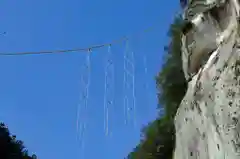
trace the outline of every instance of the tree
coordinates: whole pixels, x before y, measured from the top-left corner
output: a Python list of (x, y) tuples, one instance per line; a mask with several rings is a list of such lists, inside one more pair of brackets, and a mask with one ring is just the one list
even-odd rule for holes
[(34, 154), (31, 158), (28, 154), (28, 153), (27, 149), (24, 146), (23, 142), (21, 140), (17, 140), (15, 135), (11, 135), (9, 131), (9, 130), (4, 123), (0, 123), (0, 158), (3, 159), (37, 159), (35, 158), (34, 158)]
[(187, 83), (185, 80), (182, 68), (181, 53), (181, 33), (183, 22), (180, 16), (177, 16), (174, 21), (169, 30), (168, 34), (171, 40), (168, 46), (164, 47), (165, 55), (165, 62), (162, 67), (156, 78), (156, 83), (158, 91), (158, 102), (160, 106), (164, 107), (165, 111), (164, 116), (160, 116), (154, 121), (148, 124), (142, 131), (143, 136), (140, 142), (132, 152), (128, 155), (127, 159), (172, 159), (175, 143), (175, 136), (174, 117), (176, 113), (178, 107), (186, 91), (187, 87)]

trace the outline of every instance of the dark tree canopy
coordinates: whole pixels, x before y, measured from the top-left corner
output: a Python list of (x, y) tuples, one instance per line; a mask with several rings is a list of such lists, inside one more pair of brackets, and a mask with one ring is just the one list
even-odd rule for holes
[(36, 159), (36, 157), (35, 155), (31, 156), (28, 155), (28, 151), (27, 150), (24, 146), (22, 141), (21, 140), (17, 140), (15, 135), (11, 135), (8, 128), (6, 127), (4, 123), (0, 123), (0, 159)]
[(176, 113), (178, 107), (185, 93), (187, 88), (187, 84), (185, 80), (182, 68), (181, 57), (181, 37), (182, 19), (178, 15), (174, 21), (169, 30), (170, 43), (164, 48), (165, 54), (165, 62), (162, 67), (156, 78), (156, 83), (158, 91), (158, 102), (160, 106), (164, 107), (165, 111), (164, 116), (160, 116), (154, 121), (150, 123), (147, 127), (143, 128), (142, 132), (143, 136), (140, 142), (133, 151), (128, 155), (127, 159), (172, 159), (175, 143), (175, 138), (174, 117)]

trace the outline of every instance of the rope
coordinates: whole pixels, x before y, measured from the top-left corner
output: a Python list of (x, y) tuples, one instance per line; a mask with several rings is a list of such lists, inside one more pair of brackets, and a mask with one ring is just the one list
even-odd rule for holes
[[(43, 51), (27, 52), (10, 53), (0, 53), (0, 56), (10, 56), (27, 55), (44, 54), (51, 54), (73, 52), (89, 52), (87, 53), (91, 52), (88, 50), (98, 49), (106, 46), (110, 46), (110, 45), (123, 42), (129, 39), (131, 37), (129, 36), (125, 36), (123, 37), (122, 37), (118, 39), (112, 41), (108, 43), (103, 44), (93, 45), (88, 47), (82, 48), (73, 49), (57, 50)], [(142, 31), (131, 36), (137, 36), (142, 34), (143, 33), (149, 32), (149, 31), (153, 29), (155, 27), (151, 26), (153, 27), (149, 27), (149, 28)]]

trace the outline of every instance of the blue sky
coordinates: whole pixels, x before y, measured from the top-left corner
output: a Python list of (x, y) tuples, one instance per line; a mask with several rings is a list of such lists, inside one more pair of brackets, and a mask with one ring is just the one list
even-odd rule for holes
[[(126, 93), (123, 89), (123, 58), (125, 46), (121, 43), (112, 46), (115, 81), (113, 85), (114, 89), (114, 104), (110, 109), (110, 122), (109, 129), (112, 136), (105, 136), (103, 123), (104, 119), (103, 105), (104, 97), (104, 68), (106, 64), (107, 52), (107, 47), (95, 50), (91, 53), (91, 80), (89, 90), (89, 98), (87, 114), (87, 129), (85, 135), (85, 156), (81, 159), (122, 159), (136, 146), (140, 139), (140, 129), (156, 117), (156, 111), (157, 103), (154, 77), (159, 70), (163, 59), (163, 46), (168, 43), (167, 33), (168, 28), (179, 8), (178, 0), (169, 1), (155, 0), (148, 1), (138, 0), (123, 0), (119, 1), (105, 0), (38, 0), (34, 1), (26, 0), (16, 1), (2, 0), (0, 7), (0, 17), (1, 23), (0, 32), (7, 32), (6, 35), (0, 36), (0, 52), (11, 52), (34, 51), (64, 49), (84, 47), (94, 44), (101, 44), (126, 35), (130, 35), (154, 25), (155, 29), (138, 37), (131, 37), (130, 47), (134, 54), (135, 65), (136, 113), (136, 126), (131, 119), (128, 125), (124, 123), (125, 117), (123, 111), (123, 98)], [(81, 86), (81, 68), (87, 55), (83, 53), (67, 53), (63, 54), (0, 57), (0, 120), (6, 123), (9, 127), (11, 132), (17, 135), (17, 138), (23, 140), (30, 153), (35, 153), (42, 159), (56, 159), (79, 158), (82, 151), (76, 138), (76, 121), (77, 107), (80, 102)], [(143, 58), (147, 58), (147, 66), (143, 65)], [(149, 84), (149, 89), (143, 86)], [(147, 75), (143, 72), (147, 68)], [(130, 97), (132, 93), (127, 92)]]

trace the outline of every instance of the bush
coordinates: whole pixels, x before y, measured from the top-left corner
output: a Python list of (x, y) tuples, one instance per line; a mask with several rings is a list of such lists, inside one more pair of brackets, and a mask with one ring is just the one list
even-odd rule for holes
[(3, 159), (36, 159), (36, 155), (33, 155), (31, 158), (28, 154), (28, 153), (27, 149), (24, 146), (22, 141), (21, 140), (17, 140), (15, 135), (11, 135), (9, 131), (9, 130), (4, 123), (0, 123), (0, 158)]

